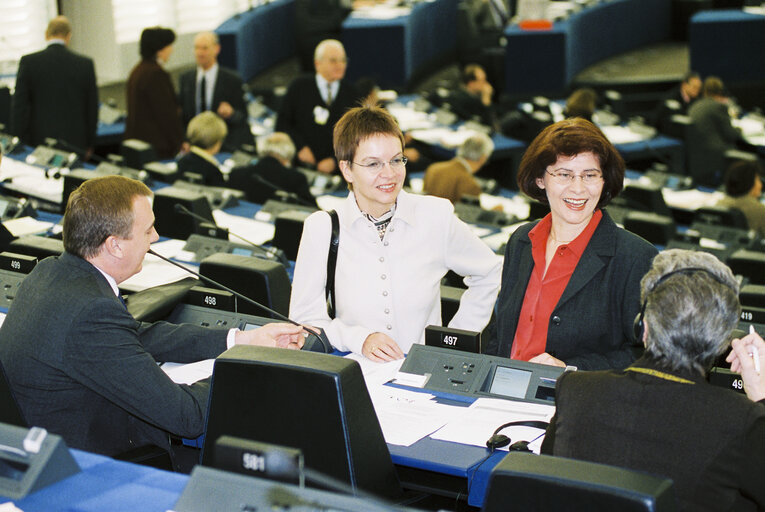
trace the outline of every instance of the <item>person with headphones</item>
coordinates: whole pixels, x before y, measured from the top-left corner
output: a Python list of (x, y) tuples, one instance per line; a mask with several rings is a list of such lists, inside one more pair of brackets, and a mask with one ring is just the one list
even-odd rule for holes
[(573, 366), (588, 370), (627, 367), (641, 353), (639, 342), (633, 338), (632, 323), (639, 309), (639, 283), (657, 252), (655, 247), (640, 237), (617, 226), (606, 211), (607, 204), (623, 189), (625, 164), (615, 147), (593, 123), (581, 118), (570, 118), (548, 126), (530, 144), (521, 161), (518, 174), (519, 189), (533, 199), (549, 204), (551, 212), (541, 220), (529, 223), (514, 231), (506, 246), (501, 286), (496, 305), (496, 337), (489, 336), (484, 353), (562, 367)]
[(741, 311), (738, 299), (739, 285), (730, 269), (709, 253), (674, 249), (661, 252), (641, 282), (642, 307), (634, 322), (636, 333), (645, 345), (645, 355), (625, 369), (593, 372), (566, 372), (558, 380), (556, 390), (556, 412), (548, 428), (542, 447), (543, 453), (629, 468), (667, 477), (673, 480), (679, 510), (761, 510), (765, 508), (765, 487), (761, 484), (765, 463), (765, 370), (765, 344), (755, 331), (732, 342), (733, 351), (728, 357), (734, 371), (741, 371), (748, 398), (708, 383), (705, 378), (718, 357), (727, 349)]

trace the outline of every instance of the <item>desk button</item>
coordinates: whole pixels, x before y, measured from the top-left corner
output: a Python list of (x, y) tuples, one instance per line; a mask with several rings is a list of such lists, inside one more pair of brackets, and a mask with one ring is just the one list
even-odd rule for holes
[(387, 247), (389, 244), (389, 243), (390, 242), (386, 241), (382, 244)]
[(395, 231), (395, 228), (391, 227), (388, 229), (388, 231), (393, 232)]
[(560, 325), (561, 321), (560, 317), (556, 315), (552, 317), (552, 321), (555, 326)]
[(380, 257), (379, 260), (380, 262), (384, 262), (385, 260), (385, 258), (384, 257)]

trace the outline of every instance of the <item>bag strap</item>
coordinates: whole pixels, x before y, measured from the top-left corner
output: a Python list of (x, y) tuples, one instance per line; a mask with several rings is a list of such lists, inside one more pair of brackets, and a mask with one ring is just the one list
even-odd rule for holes
[(327, 263), (327, 277), (325, 293), (326, 297), (328, 314), (331, 319), (335, 318), (336, 312), (335, 308), (336, 304), (335, 297), (335, 275), (336, 265), (339, 243), (339, 218), (336, 210), (330, 210), (328, 213), (330, 217), (332, 226), (329, 247)]

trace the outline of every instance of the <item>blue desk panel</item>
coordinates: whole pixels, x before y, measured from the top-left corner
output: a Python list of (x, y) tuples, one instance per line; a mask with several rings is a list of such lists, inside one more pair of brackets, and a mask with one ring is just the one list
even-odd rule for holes
[(701, 11), (691, 18), (689, 28), (690, 67), (705, 77), (711, 75), (719, 76), (724, 82), (734, 83), (739, 82), (753, 82), (765, 80), (765, 67), (762, 63), (761, 51), (765, 43), (765, 16), (748, 13), (738, 10)]
[(244, 81), (248, 81), (261, 72), (293, 56), (296, 50), (294, 28), (295, 9), (294, 0), (274, 0), (273, 2), (253, 8), (245, 12), (234, 16), (226, 21), (215, 30), (219, 37), (221, 48), (218, 60), (222, 66), (237, 70)]
[(342, 24), (342, 38), (349, 60), (346, 78), (354, 81), (362, 77), (370, 77), (382, 88), (405, 88), (413, 80), (428, 70), (451, 60), (456, 52), (456, 11), (458, 0), (435, 0), (414, 5), (409, 15), (383, 20), (348, 17)]
[(664, 0), (613, 0), (584, 10), (561, 22), (556, 22), (551, 30), (541, 31), (525, 31), (514, 25), (504, 30), (507, 40), (505, 64), (505, 92), (512, 94), (544, 94), (559, 95), (564, 93), (576, 74), (584, 68), (605, 58), (643, 46), (669, 39), (671, 32), (671, 2)]

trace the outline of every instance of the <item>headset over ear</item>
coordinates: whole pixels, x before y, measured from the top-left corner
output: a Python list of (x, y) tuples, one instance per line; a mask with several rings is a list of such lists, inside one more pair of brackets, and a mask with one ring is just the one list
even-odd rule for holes
[(633, 331), (637, 341), (642, 342), (645, 328), (644, 323), (644, 318), (645, 310), (647, 305), (648, 297), (661, 284), (666, 281), (671, 277), (678, 274), (690, 274), (696, 272), (704, 272), (718, 282), (732, 289), (731, 285), (707, 269), (699, 267), (687, 267), (674, 270), (660, 277), (654, 285), (647, 291), (646, 296), (641, 305), (640, 312), (636, 317), (633, 324)]
[[(513, 426), (521, 426), (537, 428), (546, 430), (549, 424), (548, 422), (533, 420), (526, 420), (524, 421), (515, 421), (503, 424), (498, 427), (490, 438), (486, 441), (486, 445), (492, 452), (499, 448), (510, 445), (511, 440), (508, 436), (499, 433), (505, 428)], [(527, 444), (531, 441), (520, 440), (512, 444), (509, 449), (511, 451), (521, 451), (530, 452)]]

